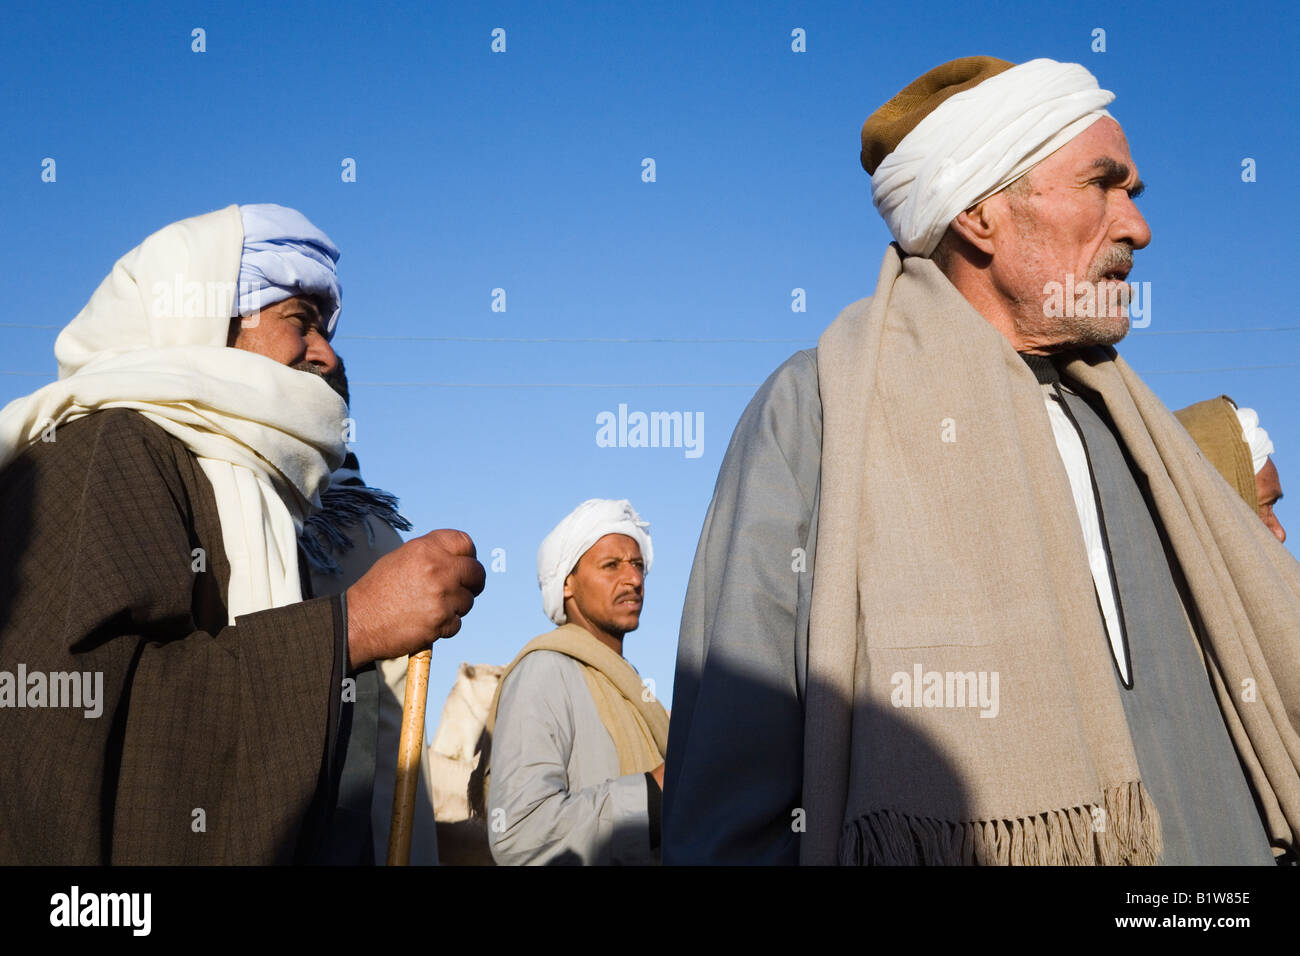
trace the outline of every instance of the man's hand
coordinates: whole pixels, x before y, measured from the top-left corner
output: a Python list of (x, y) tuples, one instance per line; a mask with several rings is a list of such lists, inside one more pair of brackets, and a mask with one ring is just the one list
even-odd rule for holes
[(413, 539), (380, 559), (347, 592), (348, 637), (350, 666), (354, 669), (374, 660), (397, 658), (419, 651), (439, 639), (454, 636), (485, 584), (485, 572), (469, 536), (462, 531), (443, 529)]
[(661, 763), (660, 765), (650, 772), (662, 792), (664, 784), (664, 778), (665, 764)]

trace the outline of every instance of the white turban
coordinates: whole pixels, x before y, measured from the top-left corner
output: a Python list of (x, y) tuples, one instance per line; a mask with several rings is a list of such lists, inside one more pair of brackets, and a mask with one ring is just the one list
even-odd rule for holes
[(1275, 449), (1266, 431), (1259, 427), (1259, 421), (1257, 413), (1251, 408), (1237, 408), (1236, 413), (1242, 429), (1242, 439), (1249, 446), (1254, 473), (1258, 474), (1265, 465), (1269, 456)]
[(322, 317), (325, 322), (326, 336), (332, 335), (341, 308), (341, 288), (335, 269), (340, 252), (330, 239), (297, 210), (274, 204), (244, 204), (239, 207), (244, 236), (239, 275), (238, 316), (252, 315), (260, 309), (299, 295), (316, 296), (326, 303)]
[(872, 177), (873, 200), (893, 236), (909, 255), (930, 256), (950, 223), (960, 213), (1001, 190), (1101, 118), (1111, 115), (1102, 108), (1115, 99), (1112, 92), (1100, 89), (1094, 76), (1083, 66), (1037, 58), (1004, 71), (946, 99), (918, 123), (880, 163)]
[(581, 504), (555, 527), (542, 542), (538, 554), (538, 583), (542, 592), (544, 613), (558, 626), (566, 623), (563, 592), (565, 579), (572, 571), (584, 553), (601, 538), (609, 534), (624, 534), (636, 540), (640, 548), (646, 575), (650, 570), (653, 558), (651, 539), (647, 531), (649, 523), (642, 520), (628, 500), (590, 499)]

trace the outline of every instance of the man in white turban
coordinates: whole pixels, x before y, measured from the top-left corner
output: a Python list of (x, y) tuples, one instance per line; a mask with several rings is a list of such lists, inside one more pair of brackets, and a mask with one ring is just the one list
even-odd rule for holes
[(1281, 544), (1286, 542), (1286, 533), (1275, 513), (1274, 506), (1283, 497), (1278, 470), (1271, 457), (1274, 451), (1274, 446), (1266, 431), (1259, 426), (1258, 414), (1251, 408), (1237, 408), (1236, 412), (1242, 428), (1243, 441), (1250, 451), (1255, 480), (1257, 512), (1261, 520)]
[[(433, 532), (399, 547), (340, 595), (313, 599), (297, 537), (343, 455), (344, 400), (324, 381), (338, 363), (330, 343), (340, 303), (334, 244), (299, 213), (276, 205), (234, 206), (166, 226), (122, 258), (54, 344), (60, 379), (0, 410), (0, 706), (7, 710), (0, 742), (0, 864), (120, 864), (283, 863), (338, 860), (335, 819), (348, 724), (340, 719), (347, 676), (373, 660), (400, 657), (456, 632), (485, 581), (468, 536), (456, 531)], [(360, 863), (370, 838), (363, 832), (346, 858)]]
[(1278, 471), (1271, 457), (1275, 448), (1266, 431), (1260, 426), (1258, 413), (1254, 409), (1239, 407), (1226, 394), (1176, 410), (1175, 414), (1210, 462), (1281, 543), (1285, 543), (1286, 533), (1275, 513), (1274, 506), (1283, 496)]
[(501, 676), (480, 744), (479, 763), (470, 785), (471, 807), (486, 820), (492, 857), (499, 864), (646, 864), (658, 862), (663, 775), (669, 716), (623, 656), (624, 636), (638, 626), (653, 551), (647, 525), (627, 500), (592, 499), (582, 503), (545, 538), (538, 552), (538, 577), (545, 613), (558, 628), (528, 642)]
[(1143, 187), (1121, 128), (1104, 108), (1113, 99), (1081, 65), (971, 57), (943, 64), (909, 84), (863, 124), (861, 159), (892, 237), (873, 296), (847, 307), (811, 350), (795, 355), (766, 381), (740, 420), (721, 469), (699, 543), (682, 618), (665, 793), (665, 863), (1267, 864), (1294, 852), (1300, 829), (1300, 566), (1225, 487), (1182, 428), (1111, 347), (1128, 332), (1126, 275), (1152, 234), (1133, 202)]

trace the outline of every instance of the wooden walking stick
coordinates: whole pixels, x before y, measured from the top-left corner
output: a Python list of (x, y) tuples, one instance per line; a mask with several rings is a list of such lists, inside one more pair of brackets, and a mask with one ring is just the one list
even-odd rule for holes
[(424, 743), (426, 707), (431, 648), (409, 656), (404, 698), (387, 858), (387, 866), (409, 866), (414, 809), (419, 778), (420, 758)]

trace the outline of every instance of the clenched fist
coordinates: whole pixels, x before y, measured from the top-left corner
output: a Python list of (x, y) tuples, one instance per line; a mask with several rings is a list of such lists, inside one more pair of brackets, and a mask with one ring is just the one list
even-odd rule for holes
[(417, 537), (381, 558), (346, 592), (350, 665), (355, 669), (373, 660), (397, 658), (422, 650), (438, 639), (454, 636), (485, 584), (485, 569), (477, 559), (473, 540), (462, 531), (442, 529)]

